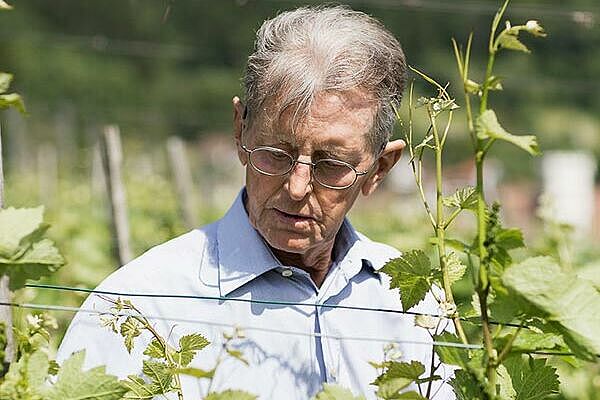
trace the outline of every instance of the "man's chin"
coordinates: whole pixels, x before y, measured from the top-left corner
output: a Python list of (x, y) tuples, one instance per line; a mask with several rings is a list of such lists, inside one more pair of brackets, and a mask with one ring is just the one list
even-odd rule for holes
[(305, 237), (301, 238), (286, 238), (284, 241), (280, 238), (272, 238), (272, 241), (267, 238), (267, 242), (272, 249), (279, 251), (288, 253), (301, 254), (305, 253), (311, 246), (313, 242), (308, 238)]

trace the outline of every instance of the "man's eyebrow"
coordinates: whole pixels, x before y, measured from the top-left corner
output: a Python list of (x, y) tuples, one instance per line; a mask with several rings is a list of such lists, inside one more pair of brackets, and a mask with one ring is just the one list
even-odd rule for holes
[(362, 159), (361, 155), (353, 151), (346, 151), (342, 149), (336, 148), (325, 148), (315, 151), (315, 155), (319, 158), (329, 158), (338, 160), (343, 161), (355, 166), (355, 165), (359, 164)]

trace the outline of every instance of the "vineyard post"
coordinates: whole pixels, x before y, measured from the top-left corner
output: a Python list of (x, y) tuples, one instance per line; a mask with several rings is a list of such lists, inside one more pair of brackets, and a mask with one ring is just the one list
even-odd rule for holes
[(195, 209), (195, 205), (193, 193), (193, 183), (188, 160), (186, 155), (184, 142), (179, 137), (173, 136), (167, 139), (167, 149), (169, 162), (175, 181), (176, 191), (178, 199), (178, 205), (186, 227), (190, 229), (196, 227)]
[[(4, 323), (7, 343), (5, 350), (5, 355), (4, 362), (9, 364), (13, 361), (14, 347), (14, 337), (12, 331), (12, 310), (10, 306), (2, 306), (0, 309), (0, 322)], [(11, 299), (11, 295), (9, 287), (9, 275), (3, 275), (0, 278), (0, 301), (4, 303), (10, 303)], [(0, 209), (4, 209), (4, 178), (3, 167), (2, 144), (2, 128), (0, 124)]]
[(103, 158), (111, 213), (111, 220), (115, 242), (114, 246), (119, 264), (122, 265), (130, 261), (133, 257), (130, 245), (129, 232), (129, 226), (127, 216), (126, 194), (122, 178), (122, 149), (119, 128), (115, 125), (109, 125), (104, 128), (101, 138)]

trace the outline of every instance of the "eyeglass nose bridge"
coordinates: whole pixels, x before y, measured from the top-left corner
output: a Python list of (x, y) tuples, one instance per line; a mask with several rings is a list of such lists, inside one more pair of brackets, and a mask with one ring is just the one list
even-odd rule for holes
[(293, 159), (291, 165), (289, 169), (285, 174), (291, 176), (297, 164), (301, 164), (306, 165), (310, 167), (309, 181), (308, 184), (312, 184), (315, 179), (314, 177), (315, 173), (315, 169), (316, 163), (315, 163), (311, 161), (302, 161), (298, 159)]

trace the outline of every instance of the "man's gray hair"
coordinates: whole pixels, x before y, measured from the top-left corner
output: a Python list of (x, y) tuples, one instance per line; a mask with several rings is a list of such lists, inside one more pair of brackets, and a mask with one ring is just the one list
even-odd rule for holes
[(293, 121), (297, 123), (297, 118), (307, 115), (315, 96), (320, 92), (329, 91), (343, 92), (355, 89), (365, 90), (377, 104), (374, 126), (368, 137), (368, 143), (375, 154), (389, 139), (395, 122), (395, 108), (399, 105), (406, 80), (406, 62), (400, 43), (380, 22), (364, 13), (352, 10), (344, 6), (321, 6), (317, 7), (305, 7), (285, 12), (263, 23), (257, 33), (254, 51), (249, 57), (244, 82), (250, 122), (267, 107), (267, 102), (276, 107), (274, 117), (278, 119), (287, 108), (296, 107)]

